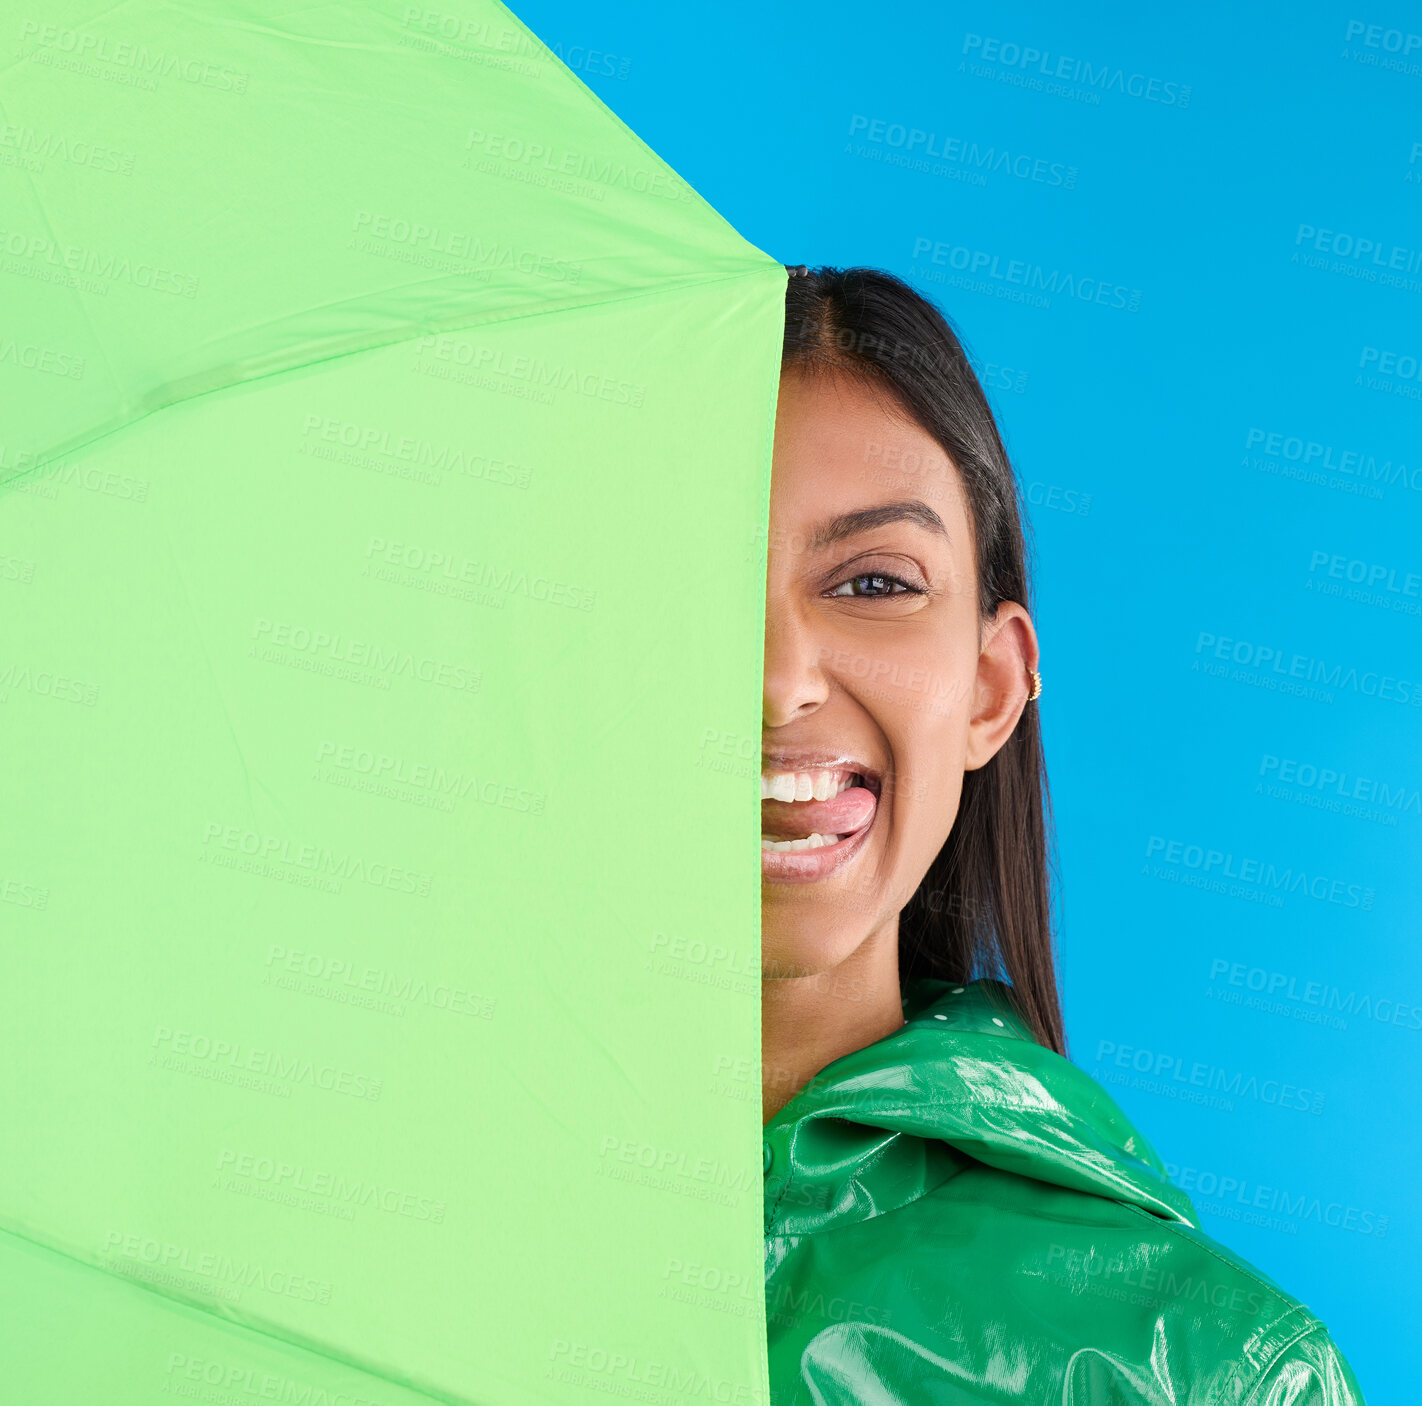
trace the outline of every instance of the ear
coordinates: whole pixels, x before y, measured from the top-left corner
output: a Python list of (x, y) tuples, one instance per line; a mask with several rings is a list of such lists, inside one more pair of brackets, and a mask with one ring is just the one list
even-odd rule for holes
[(999, 604), (994, 620), (986, 627), (978, 661), (973, 711), (969, 721), (965, 770), (975, 770), (986, 764), (1004, 744), (1017, 724), (1032, 688), (1028, 671), (1038, 668), (1039, 652), (1033, 623), (1023, 607), (1011, 601)]

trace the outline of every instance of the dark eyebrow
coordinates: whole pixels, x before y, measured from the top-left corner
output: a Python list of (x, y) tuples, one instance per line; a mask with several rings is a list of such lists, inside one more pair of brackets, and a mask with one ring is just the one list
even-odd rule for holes
[(928, 530), (946, 536), (950, 534), (935, 511), (919, 499), (901, 501), (845, 513), (825, 521), (816, 527), (806, 550), (817, 551), (850, 537), (896, 521), (911, 521)]

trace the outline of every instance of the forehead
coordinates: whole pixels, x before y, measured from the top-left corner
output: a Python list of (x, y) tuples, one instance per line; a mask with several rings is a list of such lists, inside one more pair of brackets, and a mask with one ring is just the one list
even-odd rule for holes
[(901, 408), (889, 393), (876, 390), (840, 373), (805, 374), (790, 370), (781, 379), (776, 419), (772, 481), (772, 512), (819, 517), (912, 496), (930, 505), (950, 528), (966, 517), (960, 480), (952, 460), (939, 443)]

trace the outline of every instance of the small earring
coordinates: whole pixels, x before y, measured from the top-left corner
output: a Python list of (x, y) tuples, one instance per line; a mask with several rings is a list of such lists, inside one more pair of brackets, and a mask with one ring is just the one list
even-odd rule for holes
[(1033, 682), (1033, 688), (1029, 696), (1027, 701), (1034, 701), (1039, 697), (1042, 691), (1042, 680), (1039, 671), (1029, 669), (1028, 672)]

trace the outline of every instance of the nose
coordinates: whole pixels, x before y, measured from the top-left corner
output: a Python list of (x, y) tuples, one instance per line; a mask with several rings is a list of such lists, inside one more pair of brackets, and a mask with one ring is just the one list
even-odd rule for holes
[(817, 710), (829, 696), (830, 684), (823, 665), (825, 654), (811, 624), (788, 604), (767, 596), (763, 689), (763, 727), (768, 730), (784, 726)]

